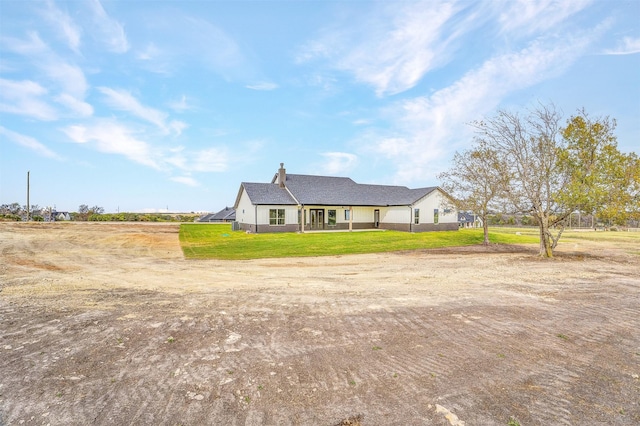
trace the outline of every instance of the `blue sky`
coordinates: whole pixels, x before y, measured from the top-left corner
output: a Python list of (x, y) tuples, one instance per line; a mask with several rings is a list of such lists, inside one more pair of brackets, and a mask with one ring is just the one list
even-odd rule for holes
[(549, 1), (194, 1), (50, 1), (0, 0), (0, 203), (26, 202), (26, 173), (31, 171), (31, 203), (74, 212), (80, 204), (99, 205), (107, 211), (215, 211), (233, 204), (241, 181), (269, 182), (282, 161), (289, 173), (347, 176), (360, 183), (394, 184), (415, 187), (438, 185), (436, 175), (449, 167), (452, 154), (469, 146), (474, 133), (467, 123), (493, 114), (501, 108), (517, 111), (551, 101), (568, 117), (583, 106), (592, 117), (609, 115), (617, 120), (618, 145), (623, 152), (640, 150), (640, 1), (595, 0)]

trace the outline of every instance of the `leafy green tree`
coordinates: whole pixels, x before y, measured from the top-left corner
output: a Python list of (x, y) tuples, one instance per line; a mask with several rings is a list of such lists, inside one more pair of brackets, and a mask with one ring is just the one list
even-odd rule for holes
[(623, 225), (629, 220), (637, 217), (640, 203), (640, 161), (635, 153), (625, 154), (618, 151), (615, 133), (616, 122), (608, 117), (592, 120), (585, 111), (581, 110), (578, 115), (571, 118), (561, 133), (567, 144), (561, 150), (561, 162), (569, 179), (565, 190), (558, 196), (565, 204), (573, 205), (581, 212), (595, 214), (600, 220), (609, 224)]

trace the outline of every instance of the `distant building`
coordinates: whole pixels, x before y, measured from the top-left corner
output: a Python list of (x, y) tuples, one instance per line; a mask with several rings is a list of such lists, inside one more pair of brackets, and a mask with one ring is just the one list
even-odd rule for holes
[(197, 219), (197, 222), (203, 223), (218, 222), (231, 222), (235, 221), (235, 209), (229, 207), (225, 207), (225, 208), (216, 213), (208, 214), (204, 215)]
[(71, 216), (69, 212), (64, 212), (52, 211), (50, 217), (50, 221), (69, 221), (71, 220)]
[(476, 228), (482, 226), (482, 222), (480, 220), (475, 214), (467, 212), (458, 212), (458, 224), (460, 228)]

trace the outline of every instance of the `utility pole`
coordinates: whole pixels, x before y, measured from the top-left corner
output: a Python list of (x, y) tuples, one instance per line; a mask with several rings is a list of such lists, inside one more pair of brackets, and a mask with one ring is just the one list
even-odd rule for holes
[(30, 221), (30, 171), (28, 171), (27, 174), (27, 194), (26, 217), (26, 221)]

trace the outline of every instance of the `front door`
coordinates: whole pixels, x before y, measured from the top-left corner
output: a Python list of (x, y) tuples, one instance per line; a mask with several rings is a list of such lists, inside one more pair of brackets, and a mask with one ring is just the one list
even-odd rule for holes
[(310, 209), (310, 230), (319, 230), (324, 229), (324, 209)]
[(379, 227), (380, 215), (380, 211), (381, 210), (378, 209), (374, 210), (374, 227), (377, 228)]

